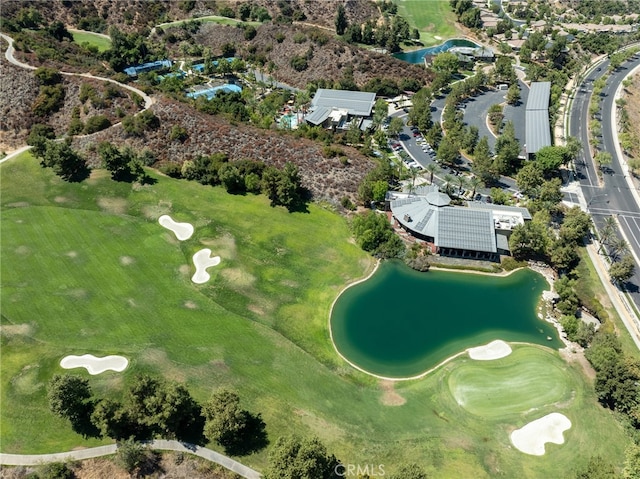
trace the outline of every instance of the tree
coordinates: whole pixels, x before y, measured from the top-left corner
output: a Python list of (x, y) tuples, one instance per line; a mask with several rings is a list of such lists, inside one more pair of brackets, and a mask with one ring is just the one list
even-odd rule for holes
[(393, 117), (390, 121), (387, 130), (387, 134), (392, 137), (397, 137), (404, 127), (404, 123), (402, 119), (398, 117)]
[(611, 238), (614, 237), (616, 231), (617, 225), (615, 218), (613, 216), (609, 216), (604, 219), (604, 225), (600, 232), (600, 245), (598, 251), (600, 253), (605, 244), (608, 243)]
[(89, 171), (85, 160), (75, 151), (71, 148), (69, 140), (62, 142), (57, 142), (50, 140), (46, 140), (33, 151), (41, 161), (41, 166), (52, 168), (55, 174), (67, 181), (80, 181), (89, 176)]
[(435, 173), (439, 171), (439, 168), (437, 164), (433, 163), (430, 163), (426, 165), (425, 170), (430, 174), (429, 183), (433, 185), (433, 178)]
[(599, 151), (595, 156), (594, 159), (598, 165), (600, 169), (604, 169), (609, 166), (612, 162), (612, 155), (608, 152), (603, 151)]
[(632, 256), (627, 254), (622, 256), (620, 260), (612, 263), (609, 269), (609, 274), (612, 282), (617, 283), (622, 283), (626, 281), (632, 277), (634, 273), (635, 268), (635, 264), (634, 260)]
[(535, 221), (531, 221), (517, 226), (512, 230), (512, 234), (509, 238), (509, 245), (512, 255), (517, 258), (526, 258), (544, 255), (546, 251), (549, 240), (547, 231), (545, 226)]
[(69, 41), (73, 41), (73, 37), (69, 31), (68, 31), (63, 23), (59, 21), (52, 21), (47, 28), (47, 33), (57, 40), (61, 41), (66, 37)]
[(401, 240), (394, 232), (385, 215), (382, 215), (372, 211), (355, 216), (352, 223), (352, 227), (356, 241), (361, 248), (377, 257), (388, 258), (399, 256), (404, 250), (404, 246)]
[(472, 197), (475, 197), (476, 192), (477, 188), (482, 188), (484, 185), (484, 183), (480, 177), (476, 176), (472, 176), (469, 180), (468, 184), (472, 189)]
[(127, 472), (132, 473), (144, 463), (148, 456), (149, 452), (147, 447), (133, 439), (128, 439), (118, 444), (116, 452), (116, 460)]
[(451, 194), (450, 190), (452, 184), (456, 177), (453, 175), (448, 173), (443, 176), (443, 183), (445, 190), (446, 194)]
[(135, 153), (130, 147), (124, 147), (120, 149), (108, 142), (103, 142), (98, 145), (98, 151), (103, 165), (111, 174), (112, 179), (119, 181), (128, 181), (128, 182), (141, 180), (145, 175), (144, 170), (139, 166), (139, 162)]
[(259, 415), (254, 415), (240, 407), (240, 398), (235, 392), (223, 389), (216, 392), (203, 408), (203, 414), (205, 418), (204, 432), (207, 438), (223, 446), (226, 452), (233, 455), (244, 455), (256, 452), (266, 446), (267, 440), (264, 423)]
[(328, 455), (325, 446), (316, 438), (301, 439), (295, 435), (288, 437), (280, 437), (271, 450), (268, 457), (268, 465), (264, 474), (265, 479), (301, 478), (310, 479), (337, 479), (341, 478), (339, 462), (334, 455)]
[(447, 81), (444, 83), (448, 83), (452, 76), (458, 72), (459, 66), (459, 61), (457, 57), (454, 53), (448, 52), (439, 53), (434, 59), (431, 66), (434, 71), (442, 76)]
[(374, 125), (380, 125), (388, 115), (388, 111), (389, 107), (388, 103), (382, 97), (376, 100), (374, 107), (373, 119)]
[(520, 87), (518, 82), (513, 82), (510, 86), (507, 91), (506, 98), (507, 103), (511, 105), (517, 105), (521, 98)]
[(96, 404), (91, 416), (91, 421), (100, 432), (101, 436), (105, 437), (109, 437), (116, 440), (120, 440), (128, 438), (135, 434), (135, 428), (127, 411), (121, 402), (113, 400), (105, 397)]
[(437, 150), (437, 157), (446, 164), (450, 165), (454, 165), (460, 154), (458, 147), (447, 136), (442, 139)]
[(518, 187), (523, 194), (530, 198), (538, 198), (540, 187), (544, 180), (541, 170), (535, 162), (529, 162), (516, 174), (516, 182)]
[(344, 5), (340, 4), (338, 7), (335, 20), (336, 35), (343, 35), (345, 32), (349, 24), (347, 19), (345, 10)]
[(496, 139), (496, 157), (494, 161), (495, 168), (501, 175), (515, 170), (517, 165), (520, 151), (520, 145), (515, 136), (515, 130), (512, 122), (510, 121), (505, 124), (502, 134)]
[(592, 223), (590, 215), (576, 206), (566, 211), (563, 222), (559, 231), (559, 238), (563, 243), (575, 246), (581, 244), (584, 238), (590, 230)]
[(491, 156), (487, 137), (483, 136), (479, 141), (474, 150), (474, 158), (472, 166), (472, 172), (476, 175), (486, 184), (492, 184), (498, 179), (499, 175), (495, 170)]
[(569, 158), (569, 154), (567, 150), (564, 146), (546, 146), (539, 149), (535, 156), (535, 161), (542, 172), (547, 177), (556, 172), (562, 164), (565, 164)]
[(50, 410), (59, 417), (70, 420), (73, 430), (87, 436), (89, 432), (93, 432), (92, 428), (88, 427), (90, 424), (90, 416), (92, 411), (93, 405), (90, 400), (92, 395), (88, 380), (69, 374), (62, 375), (54, 375), (49, 382), (47, 390), (47, 394)]

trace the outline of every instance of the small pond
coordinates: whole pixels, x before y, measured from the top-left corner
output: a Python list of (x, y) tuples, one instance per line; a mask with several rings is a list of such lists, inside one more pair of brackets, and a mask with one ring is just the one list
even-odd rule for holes
[(410, 269), (400, 262), (383, 262), (371, 278), (346, 290), (335, 303), (330, 324), (334, 342), (338, 350), (348, 361), (373, 374), (395, 378), (416, 376), (434, 367), (449, 357), (467, 349), (500, 339), (510, 342), (524, 342), (542, 345), (557, 349), (563, 346), (553, 325), (537, 317), (536, 306), (543, 290), (548, 289), (548, 282), (539, 274), (525, 268), (505, 277), (437, 271), (422, 273)]
[(481, 46), (471, 41), (464, 39), (450, 39), (439, 45), (403, 53), (396, 53), (391, 56), (410, 63), (417, 64), (423, 63), (424, 55), (435, 55), (449, 50), (454, 47), (472, 47), (476, 48)]

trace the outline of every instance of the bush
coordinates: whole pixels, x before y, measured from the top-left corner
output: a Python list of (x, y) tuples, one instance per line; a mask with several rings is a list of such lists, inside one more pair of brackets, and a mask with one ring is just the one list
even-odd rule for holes
[(170, 140), (173, 141), (178, 141), (183, 142), (189, 137), (188, 133), (186, 129), (180, 125), (175, 124), (177, 125), (173, 125), (171, 131), (170, 136)]
[(26, 140), (27, 144), (31, 146), (35, 146), (39, 144), (44, 140), (51, 139), (55, 139), (55, 133), (52, 127), (48, 125), (44, 124), (34, 124), (31, 128), (29, 135)]
[(301, 32), (297, 32), (299, 33), (294, 34), (293, 39), (294, 43), (299, 44), (303, 43), (307, 41), (307, 38), (305, 34)]
[(244, 28), (244, 38), (249, 41), (253, 39), (257, 35), (257, 31), (255, 27), (251, 25), (249, 25)]
[(84, 127), (85, 134), (89, 134), (97, 132), (107, 128), (111, 126), (111, 122), (106, 116), (102, 115), (97, 115), (88, 119)]
[(75, 479), (76, 477), (75, 473), (64, 463), (58, 462), (47, 464), (42, 467), (37, 476), (40, 479)]
[(285, 40), (286, 36), (281, 32), (277, 32), (275, 35), (275, 39), (277, 43), (281, 43)]
[(168, 163), (164, 165), (160, 168), (160, 171), (170, 177), (179, 179), (182, 178), (181, 166), (179, 164), (171, 162), (173, 163)]
[(302, 55), (302, 56), (298, 55), (291, 58), (290, 63), (292, 68), (297, 71), (303, 71), (307, 69), (308, 68), (308, 64), (306, 56)]
[(505, 271), (512, 271), (519, 268), (526, 267), (528, 262), (524, 261), (519, 261), (512, 257), (506, 257), (501, 261), (501, 265)]
[(236, 14), (234, 10), (228, 6), (224, 6), (219, 10), (218, 14), (225, 17), (230, 18), (235, 18)]
[(352, 202), (350, 198), (346, 196), (343, 196), (341, 200), (341, 205), (346, 209), (350, 211), (354, 211), (356, 209), (356, 205)]
[(132, 473), (145, 462), (147, 455), (147, 448), (141, 444), (132, 439), (128, 439), (128, 440), (121, 442), (118, 446), (116, 453), (116, 460), (127, 472)]
[(47, 85), (41, 86), (39, 94), (32, 107), (33, 113), (38, 116), (45, 116), (50, 113), (57, 111), (62, 105), (64, 100), (65, 94), (64, 88), (60, 84), (51, 86)]

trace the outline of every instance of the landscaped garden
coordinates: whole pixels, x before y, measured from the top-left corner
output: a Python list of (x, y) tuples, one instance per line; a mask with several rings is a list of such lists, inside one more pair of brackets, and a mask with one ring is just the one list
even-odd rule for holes
[[(421, 380), (389, 384), (354, 370), (337, 356), (328, 336), (329, 307), (344, 285), (371, 272), (373, 261), (353, 243), (345, 218), (313, 203), (306, 212), (290, 213), (282, 207), (272, 208), (264, 195), (229, 195), (225, 190), (173, 179), (148, 171), (152, 183), (143, 186), (111, 180), (106, 170), (96, 170), (81, 183), (66, 183), (26, 153), (2, 165), (1, 293), (2, 309), (1, 431), (2, 453), (52, 452), (111, 442), (84, 439), (48, 410), (46, 386), (53, 375), (64, 373), (59, 360), (69, 355), (123, 356), (129, 361), (124, 372), (108, 371), (92, 377), (83, 368), (70, 371), (88, 379), (97, 396), (119, 395), (138, 373), (148, 373), (184, 383), (201, 403), (223, 385), (238, 390), (244, 406), (262, 414), (272, 444), (282, 434), (317, 435), (343, 463), (384, 464), (389, 474), (405, 463), (418, 462), (435, 477), (565, 477), (597, 454), (621, 465), (627, 438), (621, 426), (596, 402), (592, 387), (576, 365), (565, 363), (553, 349), (513, 344), (513, 354), (494, 361), (475, 361), (463, 355)], [(525, 455), (510, 444), (510, 432), (555, 411), (571, 420), (562, 445), (548, 444), (543, 457)], [(192, 283), (192, 255), (205, 247), (222, 260), (207, 270), (212, 279), (200, 285)], [(181, 242), (157, 221), (163, 215), (194, 226), (193, 236)], [(266, 452), (241, 459), (258, 470), (266, 465)]]

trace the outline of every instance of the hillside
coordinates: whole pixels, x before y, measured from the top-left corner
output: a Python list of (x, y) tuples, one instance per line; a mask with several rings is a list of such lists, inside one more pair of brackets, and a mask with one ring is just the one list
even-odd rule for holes
[[(160, 164), (168, 162), (181, 162), (199, 155), (206, 155), (218, 152), (226, 152), (231, 161), (243, 159), (261, 160), (270, 165), (283, 166), (285, 162), (294, 162), (299, 168), (303, 183), (313, 194), (315, 199), (323, 199), (337, 202), (345, 195), (353, 198), (358, 184), (365, 173), (375, 166), (374, 162), (350, 147), (342, 147), (350, 163), (346, 166), (337, 158), (323, 158), (321, 147), (318, 143), (280, 131), (258, 129), (248, 125), (232, 124), (220, 116), (212, 116), (196, 111), (187, 104), (161, 98), (151, 109), (160, 120), (160, 125), (157, 130), (148, 131), (141, 137), (128, 136), (119, 125), (87, 137), (74, 138), (74, 146), (83, 151), (93, 165), (99, 164), (94, 145), (102, 141), (110, 141), (119, 145), (128, 145), (137, 150), (147, 148), (154, 152)], [(169, 140), (173, 125), (181, 125), (188, 132), (188, 138), (183, 142)]]

